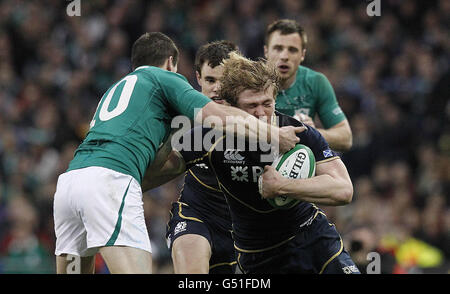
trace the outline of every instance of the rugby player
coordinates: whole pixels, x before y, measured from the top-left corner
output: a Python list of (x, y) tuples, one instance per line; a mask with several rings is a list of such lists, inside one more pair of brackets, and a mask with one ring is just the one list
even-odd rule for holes
[[(55, 224), (57, 273), (67, 273), (69, 264), (73, 261), (67, 254), (79, 256), (79, 272), (91, 274), (94, 270), (95, 253), (100, 252), (111, 273), (151, 273), (152, 266), (150, 241), (144, 219), (141, 182), (148, 168), (152, 164), (157, 150), (168, 137), (171, 119), (178, 114), (202, 121), (214, 114), (221, 119), (221, 128), (230, 122), (251, 119), (258, 124), (249, 124), (246, 135), (250, 138), (257, 138), (260, 128), (274, 135), (272, 144), (279, 143), (280, 150), (286, 151), (293, 147), (298, 140), (294, 133), (301, 128), (276, 128), (258, 121), (237, 108), (214, 103), (207, 97), (192, 88), (184, 77), (175, 73), (177, 69), (178, 49), (171, 39), (161, 32), (143, 34), (133, 45), (131, 58), (133, 71), (110, 87), (102, 97), (92, 120), (87, 136), (77, 149), (68, 169), (58, 179), (54, 200), (54, 220)], [(226, 120), (231, 116), (236, 121)], [(200, 109), (199, 113), (194, 111)]]
[[(188, 170), (185, 176), (183, 188), (178, 201), (172, 204), (171, 217), (168, 225), (167, 236), (170, 240), (174, 272), (182, 274), (207, 273), (213, 274), (217, 273), (226, 274), (234, 273), (236, 265), (233, 242), (231, 234), (231, 220), (227, 204), (218, 184), (214, 173), (204, 164), (197, 164)], [(195, 60), (195, 68), (197, 80), (201, 88), (201, 92), (217, 103), (225, 103), (218, 95), (220, 87), (219, 80), (222, 76), (223, 68), (222, 61), (227, 58), (229, 53), (237, 50), (237, 46), (231, 42), (222, 40), (205, 44), (198, 49)], [(183, 231), (178, 230), (182, 225)]]
[[(247, 140), (244, 148), (231, 148), (225, 134), (216, 132), (210, 136), (211, 129), (201, 129), (202, 134), (211, 138), (210, 144), (204, 145), (202, 150), (196, 150), (193, 145), (198, 127), (189, 131), (171, 154), (163, 169), (179, 172), (198, 163), (204, 163), (215, 172), (220, 189), (224, 194), (229, 206), (238, 265), (243, 273), (360, 273), (344, 247), (342, 240), (334, 225), (329, 223), (325, 214), (314, 204), (345, 205), (351, 201), (353, 193), (352, 183), (345, 166), (337, 154), (331, 150), (321, 134), (311, 126), (306, 125), (291, 117), (275, 111), (275, 98), (279, 85), (279, 75), (274, 67), (262, 61), (251, 61), (235, 53), (230, 53), (230, 57), (224, 61), (224, 68), (219, 95), (231, 105), (235, 105), (259, 119), (269, 121), (280, 126), (302, 126), (306, 130), (298, 134), (301, 143), (311, 148), (316, 160), (316, 175), (312, 178), (296, 180), (283, 178), (283, 186), (278, 185), (278, 177), (269, 166), (274, 158), (261, 156), (270, 152), (259, 148), (254, 152), (250, 147), (251, 143)], [(288, 209), (273, 208), (264, 197), (268, 198), (287, 193), (291, 197), (301, 200), (298, 204)], [(176, 224), (174, 232), (180, 232), (185, 228), (183, 224)], [(262, 175), (262, 196), (258, 189), (258, 178)], [(239, 142), (234, 142), (231, 146), (238, 146)], [(185, 146), (185, 142), (190, 142), (191, 146)]]
[(281, 77), (281, 87), (276, 100), (276, 109), (282, 113), (293, 116), (305, 123), (314, 127), (314, 120), (317, 114), (324, 128), (318, 128), (318, 130), (334, 150), (341, 151), (348, 151), (352, 145), (352, 132), (346, 117), (338, 103), (332, 86), (326, 77), (322, 74), (302, 65), (306, 55), (307, 35), (303, 28), (295, 20), (282, 19), (274, 22), (267, 27), (265, 37), (264, 53), (267, 60), (277, 68)]

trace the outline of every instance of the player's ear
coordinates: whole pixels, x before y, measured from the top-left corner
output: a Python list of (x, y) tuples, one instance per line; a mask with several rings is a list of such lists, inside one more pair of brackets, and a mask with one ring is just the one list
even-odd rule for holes
[(267, 60), (268, 58), (268, 49), (267, 45), (264, 45), (264, 56)]
[(195, 71), (196, 75), (196, 78), (198, 83), (200, 87), (202, 87), (201, 78), (201, 74), (197, 71)]
[(173, 60), (173, 56), (169, 56), (169, 57), (166, 61), (165, 69), (172, 72), (177, 72), (177, 65), (175, 65)]
[(301, 62), (303, 62), (305, 58), (306, 54), (306, 49), (303, 49), (302, 52)]

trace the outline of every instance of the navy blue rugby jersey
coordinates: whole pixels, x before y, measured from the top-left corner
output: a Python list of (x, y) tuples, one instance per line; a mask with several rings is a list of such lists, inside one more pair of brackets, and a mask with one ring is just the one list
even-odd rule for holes
[(231, 231), (231, 219), (227, 203), (223, 193), (221, 191), (214, 172), (210, 166), (204, 163), (200, 163), (192, 166), (186, 173), (184, 185), (190, 187), (189, 191), (195, 191), (195, 193), (188, 193), (183, 190), (178, 201), (188, 204), (193, 209), (198, 213), (202, 220), (207, 222), (226, 231)]
[[(271, 152), (267, 148), (261, 149), (259, 143), (256, 149), (246, 141), (243, 147), (241, 142), (237, 142), (236, 138), (228, 138), (223, 134), (208, 128), (197, 127), (192, 129), (182, 137), (182, 147), (177, 148), (189, 168), (195, 164), (204, 163), (215, 173), (220, 188), (224, 194), (229, 207), (232, 222), (233, 234), (236, 249), (242, 251), (262, 251), (267, 250), (290, 239), (317, 215), (318, 207), (308, 202), (301, 202), (289, 209), (285, 210), (272, 207), (258, 192), (258, 177), (262, 174), (265, 165), (271, 165), (274, 159), (267, 155)], [(304, 126), (308, 129), (296, 135), (300, 138), (300, 143), (310, 147), (317, 162), (332, 160), (336, 158), (337, 154), (329, 148), (328, 144), (319, 132), (315, 129), (302, 123), (291, 117), (275, 111), (279, 126)], [(203, 138), (203, 142), (200, 142), (199, 137)], [(234, 140), (235, 144), (229, 144)]]

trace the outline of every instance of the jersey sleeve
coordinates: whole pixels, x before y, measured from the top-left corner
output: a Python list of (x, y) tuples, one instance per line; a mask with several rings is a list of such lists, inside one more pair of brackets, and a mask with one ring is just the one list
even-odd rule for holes
[(180, 114), (187, 116), (189, 119), (194, 120), (197, 110), (204, 107), (207, 103), (211, 102), (211, 99), (194, 89), (182, 75), (168, 71), (161, 70), (159, 77), (159, 81), (161, 85), (161, 89), (170, 106)]
[(324, 128), (329, 128), (345, 120), (346, 117), (339, 105), (333, 88), (331, 84), (327, 78), (323, 74), (319, 73), (314, 80), (314, 89), (317, 94), (318, 104), (318, 114)]
[(300, 143), (309, 147), (313, 153), (317, 162), (333, 159), (338, 157), (338, 154), (330, 148), (328, 143), (318, 130), (293, 118), (293, 117), (277, 113), (279, 117), (279, 123), (280, 127), (287, 126), (292, 126), (296, 127), (303, 126), (307, 128), (304, 131), (296, 134), (300, 139)]
[(319, 131), (309, 125), (303, 124), (308, 129), (296, 135), (300, 138), (300, 144), (306, 145), (310, 148), (314, 155), (317, 163), (323, 161), (327, 161), (338, 157), (338, 154), (330, 148), (328, 144)]

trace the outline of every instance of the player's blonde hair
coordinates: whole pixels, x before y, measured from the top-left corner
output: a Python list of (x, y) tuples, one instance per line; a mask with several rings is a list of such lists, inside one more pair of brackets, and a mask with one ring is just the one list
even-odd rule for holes
[(244, 57), (236, 52), (231, 52), (228, 59), (223, 60), (223, 64), (224, 68), (223, 75), (220, 80), (221, 86), (219, 92), (219, 96), (230, 104), (232, 105), (236, 105), (239, 94), (246, 90), (265, 91), (273, 84), (273, 97), (275, 98), (278, 92), (280, 85), (280, 80), (279, 73), (273, 65), (269, 64), (263, 60), (253, 61)]

